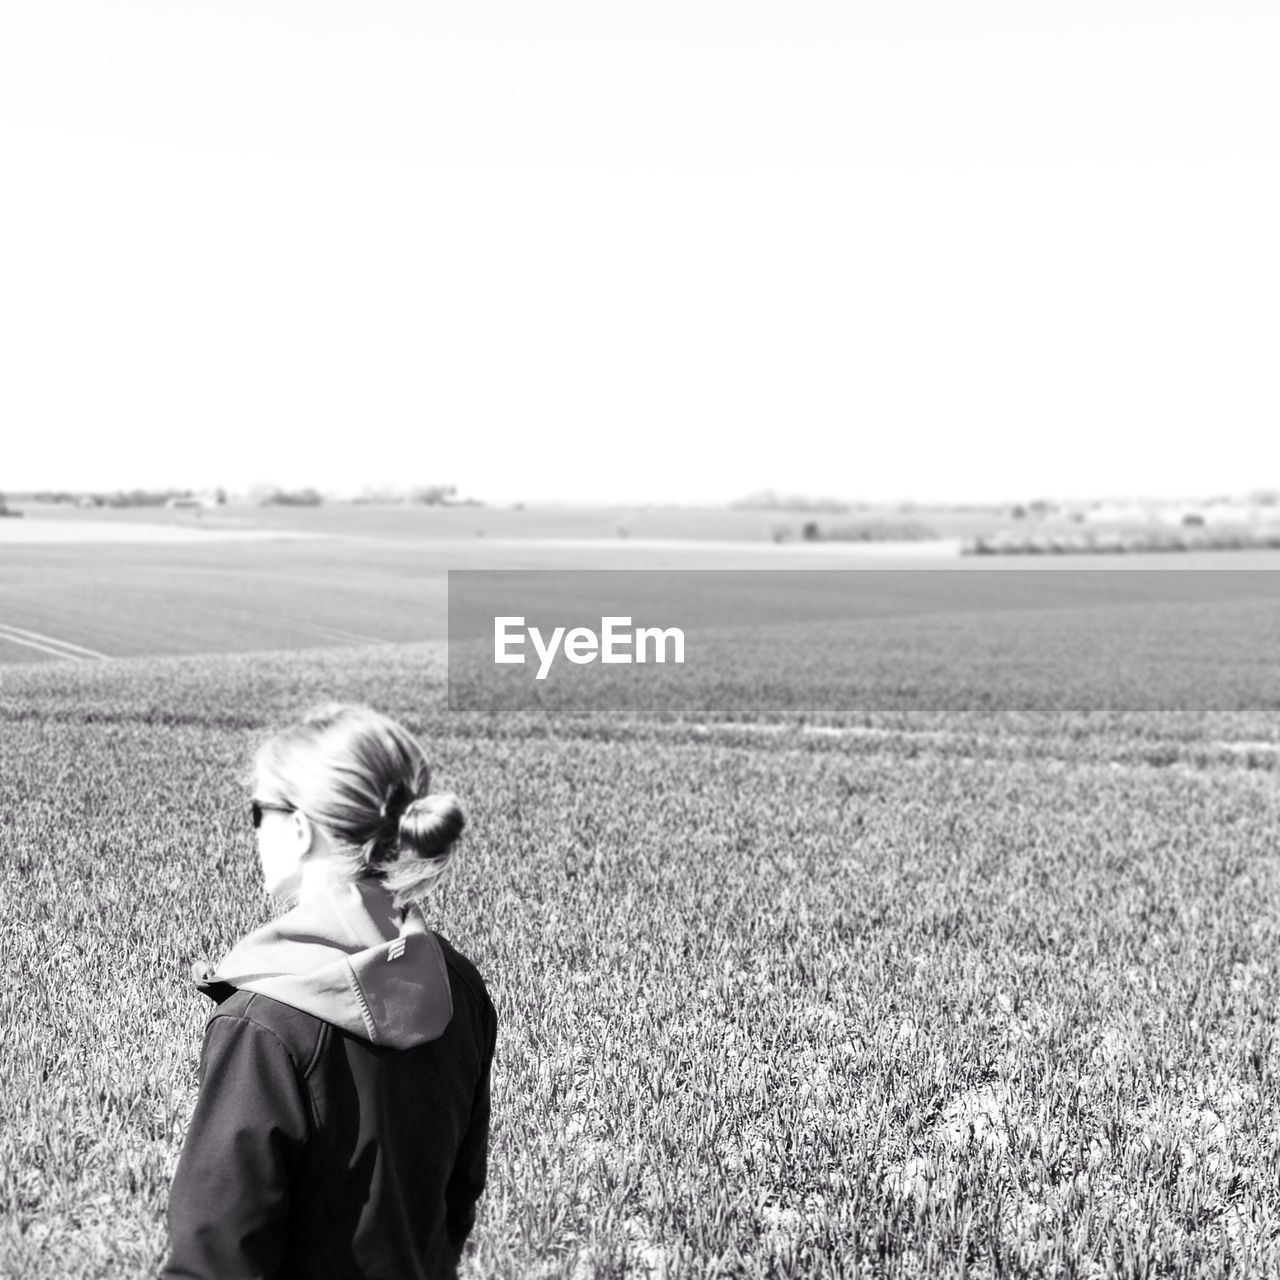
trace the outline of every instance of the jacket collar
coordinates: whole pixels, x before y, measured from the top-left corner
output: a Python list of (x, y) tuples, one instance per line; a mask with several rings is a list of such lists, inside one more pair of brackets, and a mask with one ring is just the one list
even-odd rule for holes
[(440, 943), (416, 905), (409, 910), (397, 933), (389, 935), (377, 920), (389, 918), (389, 895), (379, 881), (368, 878), (319, 891), (236, 943), (211, 972), (192, 967), (198, 989), (220, 1004), (234, 989), (257, 992), (314, 1015), (374, 1044), (404, 1049), (440, 1038), (453, 1015), (447, 964)]

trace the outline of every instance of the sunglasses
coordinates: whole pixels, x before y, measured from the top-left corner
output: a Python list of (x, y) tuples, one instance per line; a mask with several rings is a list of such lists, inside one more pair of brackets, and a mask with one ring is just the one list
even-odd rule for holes
[(250, 806), (251, 819), (254, 830), (259, 829), (265, 812), (272, 811), (286, 813), (295, 812), (296, 808), (292, 805), (267, 802), (253, 799)]

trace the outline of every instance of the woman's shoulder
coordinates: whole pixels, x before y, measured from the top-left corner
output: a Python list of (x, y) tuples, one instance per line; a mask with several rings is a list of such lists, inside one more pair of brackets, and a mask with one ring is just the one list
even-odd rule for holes
[(250, 1024), (269, 1034), (281, 1043), (300, 1072), (304, 1072), (314, 1058), (316, 1046), (324, 1026), (323, 1020), (311, 1013), (254, 991), (231, 988), (229, 993), (210, 1014), (206, 1024), (206, 1031), (216, 1022), (225, 1019)]
[(438, 941), (447, 966), (452, 974), (468, 987), (477, 1000), (483, 1005), (492, 1010), (492, 1002), (486, 984), (476, 965), (465, 955), (451, 944), (445, 936), (433, 930)]

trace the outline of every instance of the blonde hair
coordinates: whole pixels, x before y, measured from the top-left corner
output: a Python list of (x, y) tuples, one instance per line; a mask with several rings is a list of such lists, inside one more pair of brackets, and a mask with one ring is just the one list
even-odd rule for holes
[(258, 748), (253, 761), (258, 788), (275, 794), (262, 796), (294, 806), (325, 829), (350, 878), (370, 877), (382, 880), (401, 911), (427, 894), (453, 860), (455, 843), (465, 827), (465, 816), (453, 794), (428, 795), (430, 769), (423, 750), (410, 733), (396, 721), (368, 707), (332, 703), (310, 710), (298, 723), (273, 735)]

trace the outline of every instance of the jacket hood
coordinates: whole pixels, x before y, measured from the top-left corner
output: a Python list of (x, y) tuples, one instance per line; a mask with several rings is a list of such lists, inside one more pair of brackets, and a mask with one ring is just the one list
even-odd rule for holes
[(200, 963), (193, 967), (198, 986), (207, 993), (219, 984), (263, 994), (314, 1015), (373, 1044), (405, 1049), (440, 1038), (453, 1015), (447, 964), (438, 938), (428, 929), (420, 908), (413, 906), (395, 934), (395, 924), (381, 925), (377, 919), (391, 920), (390, 896), (378, 880), (362, 879), (348, 885), (330, 888), (302, 900), (292, 910), (242, 938), (209, 973)]

